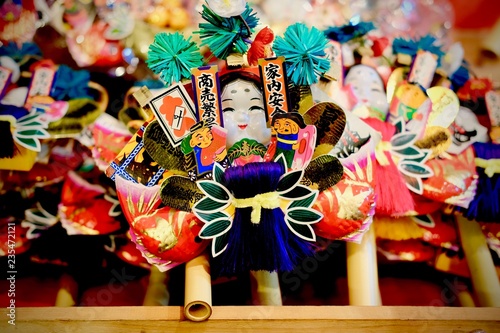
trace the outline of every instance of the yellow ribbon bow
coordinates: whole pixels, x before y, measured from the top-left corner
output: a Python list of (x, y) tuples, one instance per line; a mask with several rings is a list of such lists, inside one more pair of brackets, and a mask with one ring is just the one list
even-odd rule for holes
[(388, 159), (385, 153), (386, 151), (390, 151), (392, 148), (392, 144), (388, 141), (381, 141), (376, 145), (375, 150), (375, 155), (376, 159), (380, 165), (385, 166), (386, 166), (390, 164)]
[(279, 195), (278, 192), (266, 192), (268, 193), (257, 194), (255, 197), (239, 199), (235, 198), (233, 199), (233, 203), (236, 208), (243, 208), (252, 207), (251, 218), (251, 222), (255, 224), (259, 224), (261, 219), (261, 208), (270, 209), (278, 208), (280, 205)]
[(492, 178), (495, 173), (500, 173), (500, 159), (487, 159), (489, 160), (479, 158), (475, 158), (475, 163), (477, 167), (480, 167), (485, 169), (485, 173), (488, 177)]

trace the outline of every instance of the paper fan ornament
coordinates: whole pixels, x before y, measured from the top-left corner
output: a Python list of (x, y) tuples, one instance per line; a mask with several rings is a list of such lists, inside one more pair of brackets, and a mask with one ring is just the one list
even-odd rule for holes
[[(358, 117), (350, 112), (344, 112), (336, 103), (326, 102), (317, 103), (317, 106), (326, 103), (332, 105), (333, 114), (327, 111), (324, 115), (327, 120), (334, 114), (339, 117), (337, 122), (327, 127), (332, 128), (339, 126), (334, 132), (341, 133), (335, 143), (325, 144), (320, 142), (315, 151), (318, 155), (322, 154), (333, 155), (338, 159), (343, 167), (344, 175), (337, 184), (320, 192), (317, 203), (319, 209), (323, 212), (325, 217), (315, 227), (318, 231), (318, 235), (331, 239), (341, 239), (358, 243), (371, 224), (375, 209), (376, 198), (375, 193), (376, 177), (374, 165), (375, 157), (375, 147), (380, 140), (380, 135)], [(320, 101), (330, 101), (329, 97), (313, 85), (312, 90), (314, 99)], [(311, 119), (307, 121), (314, 122), (316, 121)], [(318, 128), (324, 127), (319, 124)], [(345, 191), (346, 197), (342, 196)], [(344, 116), (346, 120), (341, 120)]]
[(318, 236), (329, 239), (338, 240), (344, 240), (358, 243), (363, 235), (369, 228), (373, 217), (375, 213), (375, 206), (376, 198), (371, 177), (372, 169), (372, 161), (370, 157), (367, 160), (368, 164), (362, 168), (355, 162), (355, 171), (344, 166), (344, 175), (340, 181), (335, 185), (325, 190), (320, 192), (318, 198), (313, 207), (324, 214), (324, 218), (314, 225), (314, 229)]
[(170, 269), (188, 261), (201, 253), (209, 244), (205, 241), (201, 241), (196, 237), (202, 226), (201, 222), (191, 213), (177, 210), (166, 206), (159, 208), (161, 204), (159, 185), (148, 187), (128, 181), (118, 176), (115, 180), (119, 202), (124, 208), (124, 213), (130, 225), (130, 232), (131, 238), (148, 262), (157, 266), (162, 271)]
[(74, 171), (69, 171), (64, 183), (61, 196), (61, 202), (58, 208), (58, 214), (60, 218), (62, 226), (66, 229), (68, 235), (75, 235), (80, 234), (87, 235), (110, 234), (118, 231), (123, 228), (118, 218), (122, 213), (118, 200), (110, 195), (105, 188), (99, 185), (92, 184)]

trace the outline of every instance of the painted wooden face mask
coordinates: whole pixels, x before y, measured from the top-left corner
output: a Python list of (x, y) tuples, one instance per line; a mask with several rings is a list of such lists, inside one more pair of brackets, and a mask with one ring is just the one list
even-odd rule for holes
[(473, 112), (468, 108), (461, 106), (458, 114), (454, 122), (450, 125), (449, 129), (452, 135), (452, 143), (448, 149), (447, 152), (454, 154), (459, 154), (475, 142), (488, 142), (487, 132), (487, 128), (481, 125)]
[(247, 79), (238, 78), (227, 84), (222, 93), (222, 103), (224, 123), (224, 127), (228, 130), (227, 141), (227, 146), (230, 147), (242, 139), (253, 139), (265, 145), (269, 144), (271, 136), (271, 130), (266, 125), (266, 118), (262, 94), (255, 84)]
[(374, 116), (382, 120), (385, 120), (389, 107), (383, 81), (375, 69), (366, 65), (356, 65), (351, 68), (345, 79), (345, 85), (350, 85), (357, 100), (354, 111), (358, 108), (364, 106), (369, 108), (369, 115), (358, 115), (364, 118), (367, 116)]
[(425, 163), (433, 171), (434, 175), (424, 180), (423, 183), (424, 188), (423, 193), (424, 197), (437, 201), (455, 205), (461, 207), (467, 208), (474, 197), (476, 191), (477, 179), (477, 175), (474, 162), (474, 152), (471, 146), (458, 155), (454, 156), (450, 159), (441, 159), (435, 158)]
[(76, 235), (80, 234), (89, 235), (108, 234), (120, 230), (121, 226), (120, 220), (117, 217), (121, 215), (121, 211), (118, 200), (109, 195), (104, 187), (96, 184), (92, 184), (74, 171), (69, 171), (62, 189), (61, 202), (58, 206), (58, 212), (62, 225), (66, 230), (69, 235)]

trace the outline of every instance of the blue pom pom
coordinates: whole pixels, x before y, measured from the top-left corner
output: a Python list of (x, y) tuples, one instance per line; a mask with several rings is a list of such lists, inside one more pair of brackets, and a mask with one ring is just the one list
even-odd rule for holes
[(22, 44), (20, 48), (15, 42), (9, 41), (8, 43), (3, 45), (0, 49), (0, 56), (8, 56), (17, 62), (20, 62), (26, 56), (42, 56), (42, 53), (39, 47), (34, 43), (27, 42)]
[(426, 35), (418, 39), (406, 39), (398, 37), (394, 39), (392, 46), (394, 55), (400, 53), (409, 55), (415, 57), (418, 51), (421, 50), (428, 51), (434, 54), (438, 57), (438, 68), (440, 65), (441, 59), (444, 54), (439, 45), (437, 45), (437, 39), (430, 35)]

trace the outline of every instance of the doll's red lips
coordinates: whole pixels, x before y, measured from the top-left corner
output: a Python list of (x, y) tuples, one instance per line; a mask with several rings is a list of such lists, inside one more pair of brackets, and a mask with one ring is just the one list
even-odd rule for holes
[(247, 127), (247, 124), (243, 124), (245, 125), (238, 125), (239, 128), (243, 130), (244, 129)]

